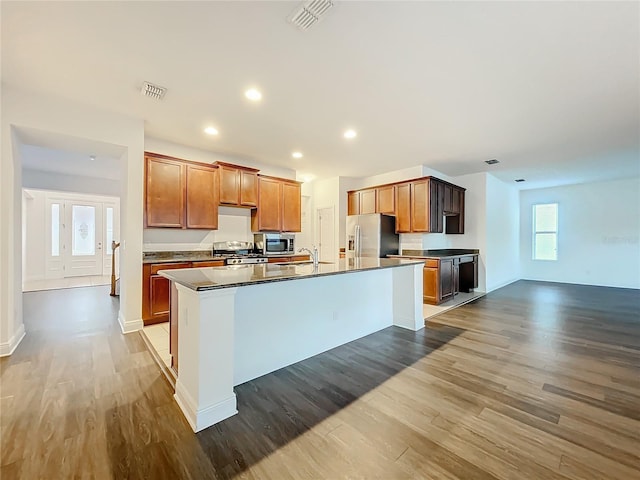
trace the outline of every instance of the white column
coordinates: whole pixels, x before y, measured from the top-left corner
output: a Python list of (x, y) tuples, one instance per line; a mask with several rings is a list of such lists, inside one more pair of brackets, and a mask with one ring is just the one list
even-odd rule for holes
[(174, 397), (194, 431), (198, 432), (237, 413), (235, 392), (233, 392), (234, 364), (233, 359), (234, 338), (235, 296), (238, 288), (228, 288), (198, 292), (177, 284), (179, 294), (178, 313), (178, 375)]
[(391, 269), (393, 273), (393, 321), (394, 325), (416, 331), (424, 328), (423, 303), (423, 263), (402, 267), (396, 267)]

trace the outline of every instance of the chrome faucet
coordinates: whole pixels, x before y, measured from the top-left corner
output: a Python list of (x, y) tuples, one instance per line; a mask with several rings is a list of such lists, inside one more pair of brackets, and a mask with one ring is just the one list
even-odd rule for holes
[(313, 262), (314, 267), (317, 267), (319, 263), (319, 259), (318, 250), (316, 246), (314, 244), (312, 252), (309, 248), (304, 247), (299, 249), (299, 253), (305, 251), (309, 253)]

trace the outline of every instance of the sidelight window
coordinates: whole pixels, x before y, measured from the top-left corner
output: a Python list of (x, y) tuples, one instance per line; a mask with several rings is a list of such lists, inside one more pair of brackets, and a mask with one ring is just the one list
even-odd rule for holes
[(533, 205), (533, 260), (549, 260), (553, 261), (557, 260), (557, 245), (558, 223), (558, 203), (553, 203), (549, 204), (541, 204)]

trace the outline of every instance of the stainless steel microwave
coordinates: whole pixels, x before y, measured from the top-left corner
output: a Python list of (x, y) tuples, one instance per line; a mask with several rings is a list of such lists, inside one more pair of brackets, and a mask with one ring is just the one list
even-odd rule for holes
[(254, 234), (254, 243), (256, 251), (264, 255), (290, 255), (295, 253), (295, 235), (291, 234), (271, 233), (263, 233), (259, 234)]

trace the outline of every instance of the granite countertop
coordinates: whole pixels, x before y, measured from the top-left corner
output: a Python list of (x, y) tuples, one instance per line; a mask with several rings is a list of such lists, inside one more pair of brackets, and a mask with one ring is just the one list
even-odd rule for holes
[[(178, 262), (191, 261), (189, 262), (224, 260), (225, 257), (217, 255), (213, 255), (211, 251), (207, 250), (208, 251), (172, 251), (150, 252), (143, 252), (143, 264), (152, 264)], [(277, 255), (267, 255), (268, 258), (275, 258), (284, 257), (288, 258), (293, 257), (308, 257), (308, 254), (304, 253), (293, 253), (295, 254)]]
[(193, 290), (200, 291), (242, 286), (271, 282), (292, 280), (387, 268), (423, 263), (419, 261), (402, 259), (376, 258), (352, 258), (350, 259), (342, 259), (336, 263), (320, 263), (316, 268), (312, 263), (239, 265), (210, 268), (163, 270), (158, 274)]
[(432, 249), (430, 250), (402, 250), (400, 254), (396, 255), (388, 255), (389, 258), (444, 258), (479, 254), (479, 249)]
[(172, 251), (150, 252), (143, 252), (143, 264), (149, 264), (178, 262), (191, 261), (189, 262), (206, 261), (223, 260), (224, 257), (213, 255), (211, 250), (207, 250), (203, 251)]

